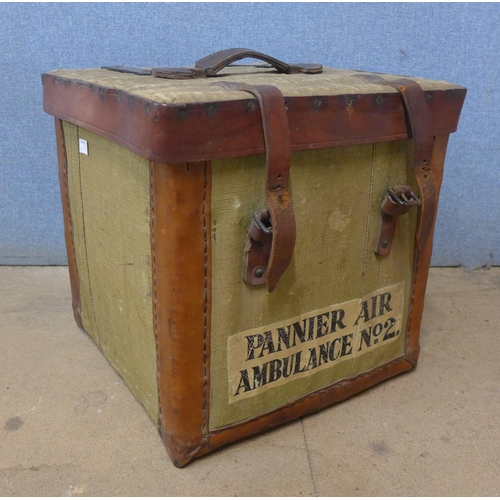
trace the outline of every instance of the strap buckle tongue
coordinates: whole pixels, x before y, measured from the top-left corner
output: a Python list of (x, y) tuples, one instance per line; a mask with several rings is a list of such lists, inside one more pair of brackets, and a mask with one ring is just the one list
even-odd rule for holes
[(421, 201), (415, 193), (411, 189), (409, 186), (399, 186), (388, 189), (388, 194), (392, 201), (398, 205), (410, 208), (410, 207), (415, 206), (421, 206)]

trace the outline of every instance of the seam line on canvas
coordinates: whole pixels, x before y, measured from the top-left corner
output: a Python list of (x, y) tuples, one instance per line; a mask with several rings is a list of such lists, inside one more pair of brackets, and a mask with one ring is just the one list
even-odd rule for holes
[[(96, 315), (94, 300), (92, 289), (92, 282), (90, 272), (90, 263), (88, 255), (87, 234), (86, 235), (85, 215), (83, 195), (82, 176), (81, 154), (78, 151), (78, 163), (80, 186), (80, 195), (82, 215), (82, 233), (84, 245), (87, 272), (89, 287), (89, 293), (92, 310), (92, 316), (94, 321), (96, 337), (98, 346), (102, 349), (102, 345)], [(80, 127), (77, 126), (76, 128), (77, 142), (80, 138)]]
[(157, 278), (156, 257), (155, 234), (155, 199), (154, 176), (154, 166), (152, 162), (150, 162), (150, 207), (151, 229), (151, 242), (152, 264), (152, 277), (153, 299), (153, 316), (154, 332), (156, 352), (156, 378), (157, 386), (158, 408), (158, 421), (157, 423), (160, 434), (162, 430), (161, 426), (162, 418), (162, 413), (160, 387), (160, 364), (159, 341), (158, 327), (157, 304)]
[(74, 232), (70, 201), (69, 192), (68, 169), (68, 163), (67, 154), (66, 143), (63, 124), (62, 120), (59, 120), (59, 125), (61, 130), (61, 134), (63, 138), (62, 143), (64, 166), (63, 170), (65, 193), (65, 198), (68, 216), (68, 224), (71, 237), (72, 247), (72, 255), (74, 263), (77, 284), (80, 288), (79, 275), (76, 254), (76, 250), (74, 238)]

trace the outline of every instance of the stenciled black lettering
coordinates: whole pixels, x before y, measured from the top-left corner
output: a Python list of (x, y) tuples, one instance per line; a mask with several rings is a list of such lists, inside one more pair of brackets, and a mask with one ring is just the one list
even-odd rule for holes
[(296, 353), (295, 358), (295, 364), (294, 375), (300, 373), (307, 371), (307, 367), (302, 367), (301, 369), (301, 363), (302, 351), (300, 351)]
[(240, 380), (236, 393), (233, 395), (235, 396), (239, 395), (241, 389), (245, 390), (242, 392), (247, 392), (251, 390), (248, 373), (249, 372), (245, 369), (240, 371)]
[(280, 379), (282, 375), (282, 360), (278, 359), (269, 362), (269, 376), (268, 383), (271, 383), (276, 381)]
[(328, 322), (330, 316), (329, 312), (328, 312), (318, 315), (317, 316), (317, 331), (316, 338), (319, 338), (324, 336), (330, 333)]
[(284, 378), (288, 378), (292, 373), (293, 369), (293, 363), (295, 358), (295, 354), (291, 354), (293, 355), (283, 358), (283, 367), (282, 374)]
[(258, 388), (256, 387), (261, 387), (267, 384), (267, 372), (268, 364), (267, 362), (262, 365), (262, 367), (258, 366), (252, 367), (253, 373), (253, 389)]
[(361, 334), (360, 343), (359, 347), (358, 352), (362, 350), (363, 346), (363, 340), (366, 346), (366, 347), (370, 347), (371, 343), (371, 333), (372, 327), (370, 326), (368, 330), (366, 329), (361, 330)]
[(329, 359), (329, 346), (331, 342), (329, 341), (324, 344), (319, 345), (319, 362), (318, 366), (319, 366), (323, 363), (328, 363)]
[(343, 357), (351, 354), (352, 352), (352, 346), (351, 341), (352, 343), (353, 334), (348, 334), (350, 335), (346, 335), (342, 336), (342, 340), (341, 355), (339, 356)]
[(268, 331), (263, 334), (265, 335), (261, 351), (258, 357), (259, 358), (263, 357), (265, 353), (266, 350), (268, 352), (265, 354), (271, 354), (275, 352), (275, 348), (273, 339), (271, 331)]
[(339, 309), (331, 312), (331, 332), (336, 332), (337, 330), (337, 326), (341, 329), (347, 328), (346, 327), (346, 325), (342, 321), (345, 315), (345, 311), (343, 309)]
[(395, 319), (391, 317), (384, 323), (384, 327), (386, 331), (382, 340), (385, 341), (394, 337), (399, 334), (399, 329), (396, 333), (396, 331), (391, 331), (392, 328), (396, 325), (396, 321)]
[(384, 314), (384, 310), (388, 310), (386, 311), (389, 312), (393, 310), (390, 306), (390, 302), (392, 297), (391, 293), (387, 292), (380, 295), (379, 312), (379, 316), (381, 316)]
[[(373, 337), (377, 337), (381, 334), (383, 329), (383, 325), (380, 323), (378, 323), (374, 325), (373, 326), (371, 329), (371, 333)], [(375, 344), (377, 342), (376, 340)]]
[[(247, 356), (246, 360), (249, 361), (247, 360), (255, 359), (255, 350), (261, 347), (263, 343), (264, 339), (263, 335), (259, 334), (255, 334), (257, 335), (252, 335), (244, 337), (247, 339)], [(256, 341), (257, 338), (257, 343)]]
[(309, 361), (307, 365), (307, 370), (311, 370), (316, 368), (318, 366), (316, 348), (314, 347), (309, 349)]
[(335, 351), (336, 345), (337, 343), (341, 344), (341, 337), (334, 339), (331, 343), (329, 349), (329, 357), (330, 361), (334, 361), (339, 358), (339, 357), (341, 353), (341, 348), (340, 344), (338, 347), (338, 351)]
[(308, 318), (308, 341), (314, 339), (314, 332), (315, 320), (315, 316)]
[(366, 300), (362, 302), (361, 306), (361, 310), (358, 316), (354, 325), (357, 325), (360, 319), (363, 319), (363, 322), (366, 322), (370, 320), (369, 314), (367, 301)]
[(306, 321), (308, 320), (303, 320), (303, 325), (302, 325), (298, 322), (294, 322), (292, 326), (293, 328), (293, 339), (292, 346), (295, 346), (297, 343), (297, 336), (299, 339), (300, 343), (302, 343), (306, 342)]
[(290, 330), (291, 326), (289, 324), (286, 328), (282, 327), (278, 327), (278, 343), (277, 352), (282, 351), (282, 342), (286, 348), (289, 349), (290, 347)]

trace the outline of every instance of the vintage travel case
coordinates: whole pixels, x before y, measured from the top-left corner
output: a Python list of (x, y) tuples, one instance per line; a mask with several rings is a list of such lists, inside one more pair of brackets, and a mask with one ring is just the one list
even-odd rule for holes
[[(156, 423), (174, 464), (179, 467), (219, 446), (320, 409), (417, 366), (419, 335), (439, 192), (449, 134), (455, 131), (467, 89), (445, 82), (358, 71), (329, 69), (317, 64), (288, 64), (249, 49), (231, 49), (211, 55), (186, 68), (108, 68), (80, 70), (58, 70), (43, 75), (45, 112), (55, 116), (58, 159), (75, 321), (91, 336)], [(247, 56), (261, 60), (254, 66), (231, 64)]]

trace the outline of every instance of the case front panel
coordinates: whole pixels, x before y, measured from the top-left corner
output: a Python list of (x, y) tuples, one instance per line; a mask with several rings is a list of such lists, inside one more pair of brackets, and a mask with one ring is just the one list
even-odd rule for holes
[(308, 394), (400, 357), (405, 353), (406, 335), (412, 280), (417, 209), (399, 217), (390, 255), (378, 258), (373, 252), (381, 201), (389, 187), (407, 184), (415, 190), (410, 140), (364, 146), (346, 147), (293, 153), (291, 169), (291, 190), (297, 225), (297, 238), (292, 262), (272, 294), (264, 287), (250, 287), (242, 281), (245, 234), (254, 213), (265, 208), (265, 157), (258, 156), (212, 162), (212, 218), (211, 222), (212, 272), (211, 355), (210, 366), (210, 430), (225, 427), (271, 411)]

